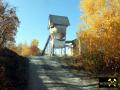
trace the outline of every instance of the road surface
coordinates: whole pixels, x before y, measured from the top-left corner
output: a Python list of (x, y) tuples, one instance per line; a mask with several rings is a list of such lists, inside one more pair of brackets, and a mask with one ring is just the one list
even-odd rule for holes
[[(45, 56), (47, 57), (43, 56), (39, 56), (41, 57), (32, 57), (28, 59), (30, 59), (29, 70), (29, 90), (100, 90), (97, 88), (98, 86), (98, 80), (90, 77), (86, 72), (82, 71), (81, 71), (77, 74), (73, 72), (71, 72), (71, 70), (67, 68), (62, 66), (58, 61), (58, 58), (56, 58)], [(99, 89), (101, 90), (103, 89)]]

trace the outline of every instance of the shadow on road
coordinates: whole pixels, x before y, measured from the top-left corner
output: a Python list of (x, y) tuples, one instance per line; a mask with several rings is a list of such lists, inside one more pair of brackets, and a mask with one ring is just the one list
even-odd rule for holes
[[(64, 68), (56, 67), (50, 64), (46, 63), (47, 62), (43, 59), (45, 58), (40, 58), (41, 59), (43, 60), (38, 60), (40, 59), (38, 58), (35, 59), (36, 61), (31, 62), (29, 66), (29, 90), (46, 90), (50, 89), (50, 90), (54, 89), (56, 90), (57, 87), (57, 90), (62, 90), (60, 89), (65, 90), (86, 90), (82, 88), (84, 87), (80, 87), (79, 85), (77, 85), (67, 82), (65, 84), (64, 80), (64, 78), (68, 78), (69, 79), (64, 71), (65, 70)], [(57, 71), (59, 71), (62, 73), (57, 73)], [(83, 86), (86, 87), (88, 86)], [(61, 79), (62, 77), (63, 79)], [(49, 63), (49, 60), (48, 61)]]
[(31, 63), (30, 62), (29, 69), (29, 90), (48, 90), (46, 86), (44, 84), (42, 79), (38, 77), (40, 76), (39, 75), (38, 71), (40, 70), (39, 65), (38, 65)]

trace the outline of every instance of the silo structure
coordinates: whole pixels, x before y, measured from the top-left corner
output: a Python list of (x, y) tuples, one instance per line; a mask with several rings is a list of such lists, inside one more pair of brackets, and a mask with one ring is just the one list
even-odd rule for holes
[(49, 21), (48, 25), (50, 36), (50, 54), (53, 55), (54, 54), (54, 50), (58, 48), (59, 48), (63, 49), (64, 47), (64, 54), (66, 54), (65, 46), (66, 36), (66, 30), (67, 28), (70, 24), (68, 18), (69, 17), (61, 16), (53, 15), (49, 15)]

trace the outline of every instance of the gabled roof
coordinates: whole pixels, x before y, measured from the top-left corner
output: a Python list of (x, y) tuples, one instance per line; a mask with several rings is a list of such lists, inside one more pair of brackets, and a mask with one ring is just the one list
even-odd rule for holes
[(68, 18), (69, 17), (63, 16), (51, 15), (49, 15), (49, 27), (55, 25), (59, 25), (66, 26), (70, 25)]

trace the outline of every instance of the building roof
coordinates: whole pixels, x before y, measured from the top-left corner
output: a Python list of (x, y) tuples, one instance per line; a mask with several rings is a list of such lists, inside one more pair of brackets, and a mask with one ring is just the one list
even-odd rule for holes
[(51, 15), (49, 15), (49, 27), (56, 25), (59, 25), (66, 26), (70, 25), (68, 18), (69, 17), (63, 16)]
[(78, 40), (76, 39), (68, 41), (64, 42), (66, 43), (74, 43)]

